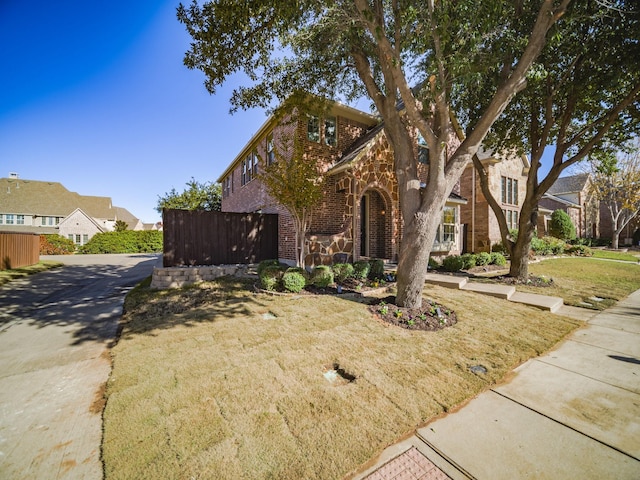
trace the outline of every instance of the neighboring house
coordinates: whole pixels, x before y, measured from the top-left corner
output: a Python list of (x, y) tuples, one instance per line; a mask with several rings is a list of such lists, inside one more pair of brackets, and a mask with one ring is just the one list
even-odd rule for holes
[[(402, 230), (393, 153), (378, 118), (345, 105), (334, 104), (330, 112), (322, 118), (310, 115), (299, 116), (299, 122), (279, 122), (272, 117), (258, 130), (218, 179), (223, 189), (222, 211), (279, 213), (279, 258), (291, 263), (296, 258), (293, 223), (288, 212), (268, 195), (264, 186), (256, 176), (265, 165), (275, 161), (275, 151), (286, 136), (296, 135), (303, 143), (307, 156), (317, 161), (325, 179), (325, 189), (321, 204), (312, 216), (312, 223), (305, 242), (306, 265), (327, 264), (338, 261), (352, 261), (362, 258), (377, 258), (397, 260)], [(442, 256), (461, 252), (460, 206), (467, 201), (456, 191), (448, 200), (433, 248), (433, 254)], [(419, 159), (422, 179), (426, 179), (429, 152), (416, 141), (416, 149), (420, 149)]]
[[(500, 155), (481, 149), (476, 154), (482, 164), (487, 175), (490, 191), (501, 207), (510, 230), (518, 228), (519, 216), (526, 191), (526, 182), (530, 164), (528, 158), (524, 155)], [(460, 181), (460, 194), (469, 201), (461, 207), (461, 220), (466, 234), (465, 243), (465, 251), (474, 253), (479, 252), (490, 252), (492, 246), (502, 240), (497, 219), (491, 207), (482, 192), (479, 175), (472, 163), (465, 169)]]
[(10, 174), (9, 178), (0, 178), (0, 231), (11, 231), (44, 234), (59, 234), (74, 241), (77, 245), (83, 245), (96, 233), (113, 231), (116, 220), (124, 220), (132, 230), (140, 230), (144, 227), (141, 222), (124, 208), (113, 206), (110, 197), (85, 196), (69, 191), (61, 183), (20, 179), (17, 174)]
[(610, 220), (610, 216), (601, 215), (599, 203), (589, 191), (590, 187), (590, 178), (588, 173), (574, 175), (558, 178), (552, 186), (543, 196), (539, 203), (538, 237), (548, 234), (552, 211), (560, 209), (568, 214), (576, 228), (576, 235), (580, 238), (599, 238), (603, 236), (602, 228), (607, 224), (605, 217)]

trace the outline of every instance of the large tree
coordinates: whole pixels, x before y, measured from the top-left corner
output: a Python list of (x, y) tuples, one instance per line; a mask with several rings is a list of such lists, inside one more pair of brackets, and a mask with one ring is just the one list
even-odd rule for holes
[(180, 193), (173, 187), (170, 192), (166, 192), (163, 196), (158, 196), (156, 209), (160, 214), (164, 208), (173, 209), (215, 211), (221, 211), (222, 192), (220, 184), (212, 182), (198, 182), (192, 177), (186, 184), (186, 188)]
[(591, 171), (591, 192), (597, 200), (603, 202), (609, 212), (612, 222), (612, 248), (617, 249), (619, 245), (619, 236), (627, 225), (640, 214), (640, 141), (636, 138), (628, 152), (621, 152), (617, 155), (604, 155), (590, 159)]
[[(525, 280), (528, 275), (528, 254), (538, 221), (538, 202), (565, 170), (593, 154), (597, 154), (637, 134), (639, 130), (640, 54), (640, 10), (635, 0), (587, 0), (573, 3), (566, 14), (562, 24), (552, 27), (550, 38), (527, 76), (527, 86), (505, 110), (504, 114), (494, 125), (486, 142), (497, 150), (508, 149), (530, 153), (531, 165), (526, 184), (526, 193), (521, 207), (517, 238), (511, 237), (501, 205), (489, 189), (485, 168), (476, 156), (474, 163), (480, 178), (482, 191), (498, 220), (503, 241), (511, 256), (510, 275)], [(472, 126), (475, 118), (480, 118), (487, 103), (484, 92), (501, 81), (500, 73), (483, 70), (475, 85), (471, 82), (458, 98), (457, 114)], [(553, 153), (552, 162), (544, 178), (539, 178), (545, 149)], [(529, 27), (515, 23), (514, 28), (524, 33)], [(506, 43), (501, 47), (508, 52), (514, 44)]]
[[(205, 87), (213, 94), (219, 85), (236, 72), (244, 72), (251, 83), (235, 90), (231, 100), (232, 108), (269, 107), (274, 99), (280, 103), (295, 97), (294, 92), (301, 90), (329, 98), (353, 99), (365, 95), (371, 99), (383, 121), (386, 135), (394, 151), (403, 233), (399, 254), (396, 301), (400, 306), (417, 307), (421, 305), (428, 260), (443, 206), (462, 173), (493, 124), (512, 99), (525, 85), (527, 72), (544, 45), (548, 31), (564, 13), (570, 0), (521, 0), (516, 2), (457, 0), (357, 0), (284, 2), (277, 0), (211, 0), (201, 6), (195, 1), (188, 7), (179, 5), (178, 17), (194, 40), (184, 59), (187, 67), (201, 69), (206, 75)], [(488, 100), (467, 128), (465, 141), (458, 142), (456, 128), (451, 118), (452, 96), (463, 88), (468, 80), (467, 69), (470, 64), (501, 71), (500, 81), (484, 92)], [(416, 129), (429, 146), (429, 172), (425, 188), (421, 187), (415, 143)], [(499, 50), (504, 41), (515, 47), (507, 55)]]

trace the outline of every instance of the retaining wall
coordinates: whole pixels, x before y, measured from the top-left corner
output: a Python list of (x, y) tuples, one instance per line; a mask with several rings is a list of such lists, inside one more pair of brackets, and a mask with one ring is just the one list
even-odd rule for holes
[(244, 276), (248, 275), (249, 265), (239, 264), (237, 265), (203, 266), (191, 267), (176, 267), (154, 268), (152, 276), (151, 288), (162, 289), (177, 288), (203, 281), (211, 281), (223, 276)]

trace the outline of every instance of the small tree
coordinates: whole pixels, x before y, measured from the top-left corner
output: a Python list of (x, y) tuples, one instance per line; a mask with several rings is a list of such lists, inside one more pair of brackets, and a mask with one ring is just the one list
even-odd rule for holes
[(591, 162), (592, 169), (591, 176), (591, 191), (597, 199), (605, 204), (611, 216), (612, 224), (612, 247), (616, 250), (619, 246), (619, 236), (622, 231), (640, 212), (640, 140), (636, 139), (627, 153), (622, 155), (602, 155)]
[(190, 181), (186, 183), (187, 187), (182, 193), (179, 193), (173, 188), (162, 196), (158, 196), (158, 201), (156, 211), (161, 214), (164, 208), (173, 209), (193, 210), (214, 211), (221, 211), (222, 192), (220, 184), (209, 182), (199, 183), (192, 177)]
[(323, 180), (316, 161), (305, 154), (302, 143), (294, 137), (293, 146), (287, 147), (287, 139), (283, 139), (284, 149), (283, 155), (278, 148), (274, 148), (276, 161), (264, 168), (262, 173), (258, 176), (265, 186), (269, 195), (284, 207), (290, 214), (293, 220), (295, 233), (296, 257), (296, 266), (305, 267), (304, 241), (306, 233), (309, 229), (313, 210), (320, 202), (323, 192)]
[(551, 218), (550, 231), (549, 233), (554, 237), (564, 240), (573, 240), (576, 236), (576, 229), (569, 215), (562, 210), (558, 210), (553, 211)]
[(128, 225), (125, 221), (121, 220), (116, 220), (114, 227), (114, 230), (117, 232), (122, 232), (127, 230), (128, 229)]

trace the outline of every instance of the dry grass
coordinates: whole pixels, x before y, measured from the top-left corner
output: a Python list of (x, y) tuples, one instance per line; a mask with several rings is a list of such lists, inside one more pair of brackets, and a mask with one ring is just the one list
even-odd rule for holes
[(0, 285), (5, 284), (15, 279), (24, 277), (47, 270), (63, 266), (63, 263), (52, 261), (40, 261), (39, 263), (32, 265), (6, 270), (0, 270)]
[[(244, 283), (229, 280), (171, 292), (154, 292), (140, 287), (127, 297), (124, 331), (113, 353), (113, 372), (107, 387), (107, 404), (104, 414), (103, 455), (107, 479), (151, 478), (280, 479), (337, 479), (349, 474), (390, 444), (433, 417), (455, 407), (504, 377), (514, 366), (545, 351), (578, 326), (580, 322), (486, 296), (428, 286), (424, 293), (458, 312), (459, 324), (437, 332), (416, 332), (389, 326), (372, 317), (363, 303), (330, 296), (271, 296), (251, 292)], [(358, 378), (352, 383), (331, 384), (323, 375), (334, 363)], [(472, 365), (484, 365), (488, 371), (484, 376), (469, 372)]]
[[(600, 310), (607, 308), (636, 290), (640, 288), (640, 265), (636, 264), (615, 262), (586, 258), (572, 257), (568, 258), (550, 259), (529, 266), (529, 273), (535, 275), (543, 275), (553, 279), (553, 286), (547, 287), (517, 286), (517, 290), (561, 297), (567, 305), (587, 306), (592, 305), (588, 308)], [(604, 299), (600, 301), (590, 300), (591, 296)]]

